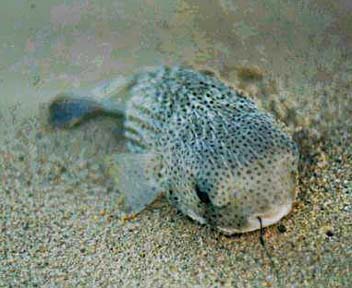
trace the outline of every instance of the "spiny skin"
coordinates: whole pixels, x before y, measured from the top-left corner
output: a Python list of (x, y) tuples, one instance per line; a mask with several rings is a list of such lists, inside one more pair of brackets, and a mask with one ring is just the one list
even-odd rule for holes
[(275, 223), (289, 212), (295, 197), (296, 178), (298, 159), (298, 150), (294, 142), (280, 129), (271, 116), (258, 110), (254, 103), (214, 77), (190, 69), (177, 67), (171, 68), (161, 67), (153, 71), (137, 75), (130, 92), (131, 98), (127, 104), (125, 126), (125, 135), (128, 140), (128, 148), (133, 152), (154, 151), (158, 157), (160, 164), (154, 173), (165, 191), (170, 202), (181, 211), (197, 221), (211, 225), (228, 234), (250, 231), (260, 228), (257, 217), (261, 217), (265, 226)]

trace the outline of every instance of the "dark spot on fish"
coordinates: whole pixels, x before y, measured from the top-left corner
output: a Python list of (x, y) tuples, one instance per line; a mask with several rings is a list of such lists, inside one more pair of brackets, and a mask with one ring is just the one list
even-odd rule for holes
[(66, 172), (67, 172), (67, 168), (65, 166), (61, 166), (60, 170), (60, 174), (61, 172), (62, 174)]

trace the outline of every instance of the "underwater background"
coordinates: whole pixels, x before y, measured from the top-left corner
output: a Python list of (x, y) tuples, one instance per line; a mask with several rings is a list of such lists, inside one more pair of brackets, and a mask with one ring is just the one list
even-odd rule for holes
[[(100, 0), (5, 0), (1, 2), (0, 17), (0, 287), (69, 287), (74, 286), (133, 287), (142, 283), (148, 287), (346, 287), (351, 284), (352, 250), (352, 145), (352, 1), (308, 0), (304, 1), (274, 0), (169, 0)], [(89, 88), (120, 75), (131, 75), (143, 67), (180, 64), (213, 70), (224, 80), (246, 91), (262, 107), (284, 122), (300, 147), (301, 156), (298, 200), (292, 212), (276, 225), (267, 228), (265, 236), (267, 248), (273, 258), (271, 262), (259, 242), (259, 231), (235, 237), (226, 237), (206, 227), (198, 225), (178, 213), (163, 198), (134, 219), (126, 218), (119, 209), (118, 194), (108, 174), (105, 158), (121, 149), (120, 140), (113, 136), (117, 127), (112, 119), (98, 119), (72, 131), (52, 131), (45, 125), (45, 105), (59, 92), (76, 88)]]

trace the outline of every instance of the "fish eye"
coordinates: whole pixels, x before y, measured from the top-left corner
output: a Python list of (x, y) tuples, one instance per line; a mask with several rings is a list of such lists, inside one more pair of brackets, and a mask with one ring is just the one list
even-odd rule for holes
[(196, 184), (194, 190), (195, 188), (195, 191), (198, 197), (201, 201), (202, 202), (206, 204), (207, 204), (211, 203), (208, 193), (204, 191), (202, 191), (198, 184)]

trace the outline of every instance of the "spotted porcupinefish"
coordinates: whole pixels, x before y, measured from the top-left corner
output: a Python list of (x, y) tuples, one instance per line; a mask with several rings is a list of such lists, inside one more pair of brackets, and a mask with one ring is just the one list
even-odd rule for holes
[[(226, 234), (240, 233), (259, 229), (261, 224), (267, 226), (277, 222), (290, 212), (295, 197), (298, 160), (299, 156), (297, 146), (270, 114), (259, 110), (253, 101), (220, 80), (215, 75), (183, 67), (161, 67), (138, 73), (122, 83), (112, 81), (90, 92), (93, 97), (79, 97), (72, 93), (60, 94), (50, 105), (49, 122), (55, 127), (70, 127), (89, 117), (103, 114), (123, 116), (123, 130), (128, 152), (113, 156), (115, 169), (113, 174), (118, 190), (125, 195), (125, 204), (132, 213), (138, 212), (156, 199), (161, 193), (165, 193), (170, 203), (183, 213), (201, 223), (211, 225)], [(121, 97), (113, 97), (126, 92), (126, 100), (121, 104)], [(105, 97), (93, 98), (102, 94)]]

